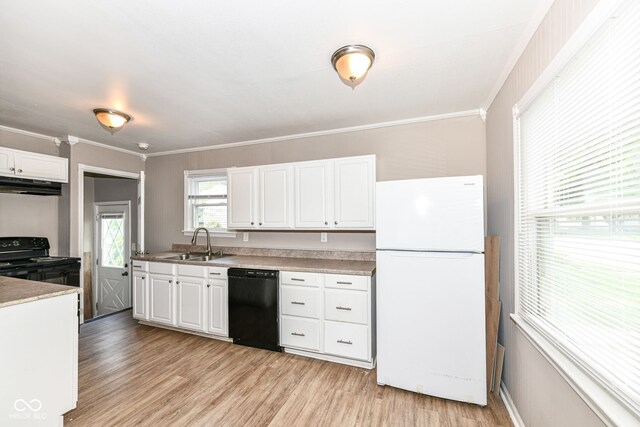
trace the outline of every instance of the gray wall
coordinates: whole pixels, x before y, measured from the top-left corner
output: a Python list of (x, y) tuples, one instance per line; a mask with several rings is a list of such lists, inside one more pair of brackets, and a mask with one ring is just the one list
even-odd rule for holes
[(510, 319), (509, 314), (515, 312), (514, 301), (513, 221), (514, 215), (512, 108), (519, 100), (577, 28), (584, 18), (597, 2), (597, 0), (557, 0), (553, 5), (488, 111), (487, 118), (488, 221), (488, 232), (502, 237), (500, 283), (500, 296), (503, 303), (500, 338), (506, 348), (506, 356), (504, 378), (505, 384), (524, 422), (527, 427), (583, 427), (604, 425), (601, 421), (550, 364), (529, 342)]
[(61, 222), (59, 232), (64, 236), (68, 236), (68, 251), (71, 256), (81, 256), (82, 248), (78, 248), (78, 233), (79, 221), (84, 224), (84, 218), (78, 218), (78, 165), (82, 164), (126, 172), (139, 173), (145, 169), (145, 165), (144, 160), (140, 157), (135, 155), (103, 148), (88, 144), (80, 143), (69, 147), (69, 157), (70, 161), (69, 178), (69, 193), (68, 202), (63, 205), (60, 211), (68, 208), (68, 215), (69, 221)]
[[(478, 116), (473, 116), (324, 136), (263, 144), (154, 157), (149, 158), (146, 163), (145, 248), (153, 252), (168, 249), (173, 242), (187, 242), (190, 238), (183, 235), (183, 170), (207, 169), (280, 163), (370, 154), (377, 154), (377, 179), (381, 181), (398, 179), (481, 174), (485, 174), (485, 125)], [(250, 242), (243, 243), (241, 233), (235, 239), (219, 238), (214, 240), (214, 244), (229, 246), (323, 249), (375, 250), (375, 233), (329, 233), (328, 243), (320, 243), (319, 233), (313, 232), (250, 232)]]
[[(0, 236), (40, 236), (48, 238), (51, 246), (50, 253), (57, 256), (59, 252), (58, 241), (58, 209), (61, 197), (51, 196), (37, 196), (10, 194), (0, 194)], [(18, 134), (0, 129), (0, 146), (15, 149), (56, 156), (60, 155), (59, 150), (54, 143), (42, 139)]]

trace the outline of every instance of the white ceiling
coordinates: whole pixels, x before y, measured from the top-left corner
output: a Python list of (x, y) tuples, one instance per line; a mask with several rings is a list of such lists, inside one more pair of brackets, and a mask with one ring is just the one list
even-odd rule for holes
[[(70, 135), (135, 151), (137, 142), (148, 142), (154, 152), (223, 144), (435, 115), (484, 107), (506, 67), (530, 33), (548, 0), (501, 0), (315, 1), (281, 0), (272, 1), (124, 0), (23, 0), (2, 2), (0, 13), (0, 125), (56, 136)], [(351, 43), (367, 44), (376, 52), (376, 61), (364, 82), (353, 91), (340, 81), (330, 65), (330, 56), (339, 46)], [(134, 121), (112, 137), (98, 125), (91, 111), (95, 107), (117, 108), (134, 116)]]

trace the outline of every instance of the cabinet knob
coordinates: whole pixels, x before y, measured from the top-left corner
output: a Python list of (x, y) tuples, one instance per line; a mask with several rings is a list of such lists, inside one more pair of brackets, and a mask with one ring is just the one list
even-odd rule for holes
[(22, 173), (22, 169), (18, 169), (17, 171), (18, 173)]
[(176, 281), (176, 284), (178, 285), (181, 283), (178, 281)]
[(171, 280), (169, 280), (169, 283), (171, 284), (174, 282)]
[(254, 225), (254, 222), (251, 222), (251, 225)]
[(15, 171), (15, 168), (14, 167), (10, 167), (9, 170), (11, 171)]
[(334, 221), (334, 224), (337, 225), (338, 225), (338, 221)]
[(328, 221), (325, 221), (324, 224), (327, 225), (328, 225)]
[(145, 277), (143, 276), (140, 278), (143, 280), (145, 280)]
[(209, 284), (207, 284), (208, 289), (211, 285)]
[(262, 222), (260, 222), (259, 224), (261, 227), (262, 223)]

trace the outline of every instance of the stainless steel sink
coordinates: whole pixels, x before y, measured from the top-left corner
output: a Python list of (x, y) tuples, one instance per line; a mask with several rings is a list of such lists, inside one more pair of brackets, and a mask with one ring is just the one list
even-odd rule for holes
[(183, 254), (166, 257), (162, 259), (169, 260), (179, 260), (186, 261), (184, 260), (193, 261), (209, 261), (223, 256), (219, 254), (209, 256), (209, 255), (199, 253), (195, 254), (183, 253)]

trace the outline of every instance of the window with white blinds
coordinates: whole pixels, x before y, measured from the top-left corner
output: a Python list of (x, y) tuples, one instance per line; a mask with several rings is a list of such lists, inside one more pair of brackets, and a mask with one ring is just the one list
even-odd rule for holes
[(540, 332), (602, 385), (638, 413), (640, 406), (640, 1), (625, 1), (611, 18), (589, 40), (544, 89), (515, 117), (516, 175), (516, 243), (517, 316)]
[(227, 225), (227, 180), (226, 169), (218, 170), (194, 171), (185, 171), (185, 232), (192, 231), (199, 227), (204, 227), (212, 231), (222, 232), (226, 231)]

